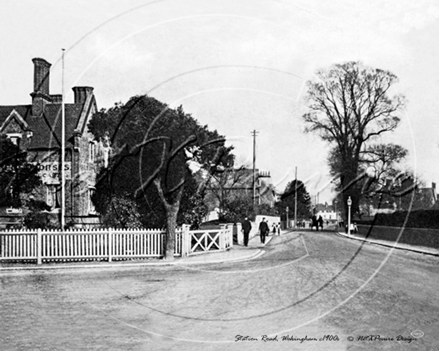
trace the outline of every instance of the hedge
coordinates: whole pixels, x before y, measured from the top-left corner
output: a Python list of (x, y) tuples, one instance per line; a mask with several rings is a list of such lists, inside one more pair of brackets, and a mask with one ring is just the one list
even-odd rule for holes
[(439, 229), (439, 210), (418, 210), (416, 211), (410, 211), (408, 215), (408, 211), (397, 211), (393, 213), (387, 214), (377, 214), (373, 220), (369, 220), (365, 221), (360, 220), (356, 221), (359, 224), (381, 226), (400, 227), (404, 226), (407, 228), (420, 228)]
[(371, 226), (367, 225), (358, 225), (358, 235), (372, 239), (378, 239), (388, 241), (392, 243), (396, 242), (399, 237), (399, 243), (411, 245), (429, 247), (437, 249), (439, 248), (439, 233), (438, 229), (412, 228), (405, 227), (401, 233), (402, 228), (396, 227)]

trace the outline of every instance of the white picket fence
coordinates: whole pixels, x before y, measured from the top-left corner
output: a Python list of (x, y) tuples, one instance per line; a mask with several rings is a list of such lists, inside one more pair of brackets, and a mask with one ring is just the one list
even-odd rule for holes
[[(45, 262), (70, 261), (103, 260), (107, 261), (163, 257), (166, 232), (162, 230), (148, 229), (115, 229), (109, 228), (86, 230), (77, 229), (64, 231), (56, 230), (12, 230), (0, 232), (0, 261), (23, 261), (36, 260), (38, 264)], [(190, 231), (187, 224), (176, 230), (174, 256), (185, 256), (202, 253), (227, 250), (233, 246), (232, 231), (232, 225), (223, 226), (219, 229)]]

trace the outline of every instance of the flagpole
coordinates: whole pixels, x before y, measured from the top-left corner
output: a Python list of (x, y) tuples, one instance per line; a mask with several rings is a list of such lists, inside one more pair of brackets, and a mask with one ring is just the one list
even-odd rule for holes
[(64, 92), (64, 55), (65, 49), (62, 49), (62, 95), (61, 104), (62, 102), (61, 110), (62, 108), (61, 115), (61, 163), (60, 167), (61, 175), (61, 228), (63, 231), (65, 227), (65, 172), (64, 168), (65, 160), (65, 115)]

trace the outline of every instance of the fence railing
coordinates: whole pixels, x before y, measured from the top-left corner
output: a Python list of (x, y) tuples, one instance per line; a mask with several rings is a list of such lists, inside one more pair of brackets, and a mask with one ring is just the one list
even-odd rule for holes
[[(83, 230), (79, 229), (61, 231), (57, 230), (11, 230), (0, 232), (0, 261), (37, 261), (38, 265), (43, 262), (101, 260), (113, 261), (118, 260), (153, 258), (159, 258), (164, 256), (165, 237), (167, 233), (163, 230), (145, 229), (108, 229)], [(176, 230), (175, 239), (174, 256), (186, 256), (203, 252), (220, 251), (229, 249), (232, 245), (232, 226), (224, 226), (220, 229), (212, 230), (190, 231), (189, 226), (185, 225)]]

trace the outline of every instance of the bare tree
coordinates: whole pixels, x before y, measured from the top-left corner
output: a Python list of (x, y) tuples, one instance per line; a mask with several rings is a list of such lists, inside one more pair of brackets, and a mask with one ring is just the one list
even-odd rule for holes
[(408, 151), (406, 149), (399, 145), (388, 143), (390, 144), (380, 144), (370, 145), (365, 148), (365, 150), (361, 151), (360, 158), (360, 163), (361, 163), (374, 170), (374, 174), (369, 174), (370, 177), (375, 178), (384, 182), (388, 178), (393, 178), (400, 172), (396, 167), (396, 165), (407, 156)]
[[(334, 148), (333, 156), (339, 159), (333, 160), (337, 165), (337, 169), (333, 169), (339, 174), (339, 185), (344, 205), (349, 195), (353, 199), (353, 210), (358, 210), (360, 189), (352, 184), (358, 176), (361, 152), (366, 144), (372, 142), (380, 135), (395, 130), (399, 123), (398, 112), (404, 107), (405, 99), (403, 95), (398, 94), (390, 97), (390, 89), (397, 81), (397, 77), (390, 72), (363, 66), (360, 62), (349, 62), (342, 64), (336, 64), (325, 70), (318, 70), (316, 80), (307, 82), (308, 89), (306, 98), (309, 110), (303, 117), (306, 124), (306, 132), (316, 132), (324, 140), (330, 143)], [(346, 208), (343, 216), (346, 217)]]

